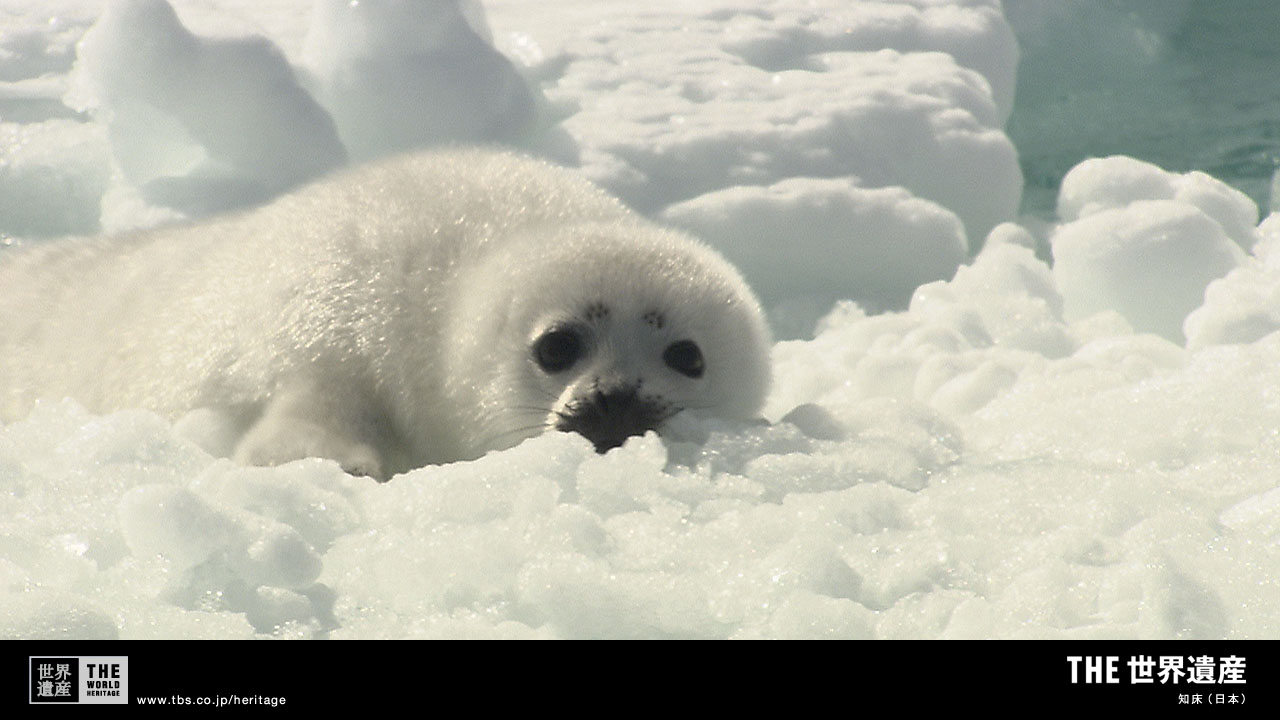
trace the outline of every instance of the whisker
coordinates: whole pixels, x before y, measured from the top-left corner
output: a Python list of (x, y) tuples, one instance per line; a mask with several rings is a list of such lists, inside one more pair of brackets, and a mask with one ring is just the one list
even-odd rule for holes
[(661, 425), (687, 408), (675, 408), (669, 412), (657, 419), (655, 425)]
[(507, 408), (507, 410), (530, 411), (539, 412), (543, 414), (548, 414), (552, 412), (551, 408), (536, 406), (511, 406)]
[(553, 404), (557, 403), (560, 399), (559, 396), (551, 392), (545, 390), (541, 388), (537, 388), (537, 392), (547, 399)]
[(687, 405), (680, 408), (677, 412), (684, 410), (705, 410), (710, 409), (716, 407), (713, 405)]
[(485, 447), (492, 447), (514, 436), (523, 435), (528, 433), (533, 430), (544, 430), (550, 428), (545, 421), (537, 423), (524, 425), (502, 431), (487, 437), (482, 445)]

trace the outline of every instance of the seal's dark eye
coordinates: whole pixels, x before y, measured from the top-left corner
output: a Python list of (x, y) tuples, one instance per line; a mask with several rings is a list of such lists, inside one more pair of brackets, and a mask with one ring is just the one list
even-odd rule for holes
[(550, 373), (556, 373), (566, 370), (575, 364), (583, 355), (585, 347), (582, 337), (577, 330), (560, 328), (548, 331), (536, 340), (533, 347), (534, 358), (543, 371)]
[(691, 378), (698, 378), (703, 375), (705, 367), (703, 358), (699, 348), (693, 341), (683, 340), (674, 343), (667, 347), (663, 354), (663, 360), (670, 367), (678, 372)]

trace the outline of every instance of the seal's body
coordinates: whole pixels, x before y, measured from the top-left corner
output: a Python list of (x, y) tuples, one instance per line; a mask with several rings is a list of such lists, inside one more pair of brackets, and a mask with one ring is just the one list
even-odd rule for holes
[(333, 457), (350, 471), (379, 476), (427, 464), (477, 457), (551, 428), (581, 432), (603, 451), (687, 408), (727, 418), (748, 418), (759, 410), (768, 381), (768, 333), (755, 298), (732, 266), (695, 240), (645, 222), (572, 172), (513, 154), (471, 150), (406, 156), (340, 173), (251, 211), (209, 222), (109, 238), (68, 240), (0, 254), (0, 417), (9, 421), (26, 415), (36, 398), (72, 397), (97, 412), (140, 406), (176, 418), (195, 408), (213, 408), (244, 424), (234, 456), (245, 463), (273, 464), (307, 456)]

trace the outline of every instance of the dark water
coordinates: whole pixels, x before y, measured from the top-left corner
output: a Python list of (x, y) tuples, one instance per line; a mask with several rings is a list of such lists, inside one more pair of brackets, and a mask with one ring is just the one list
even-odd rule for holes
[[(1152, 0), (1091, 0), (1061, 4), (1051, 16), (1042, 3), (1006, 0), (1006, 11), (1017, 32), (1022, 52), (1017, 97), (1007, 130), (1017, 146), (1027, 184), (1022, 206), (1025, 214), (1052, 220), (1058, 184), (1066, 171), (1085, 158), (1126, 154), (1174, 171), (1203, 170), (1247, 193), (1266, 214), (1270, 199), (1271, 178), (1280, 162), (1280, 0), (1193, 0), (1190, 4)], [(1067, 5), (1085, 8), (1063, 11)]]

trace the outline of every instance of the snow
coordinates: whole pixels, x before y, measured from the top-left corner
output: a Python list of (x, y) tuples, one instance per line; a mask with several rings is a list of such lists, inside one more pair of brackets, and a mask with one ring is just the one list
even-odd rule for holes
[(366, 160), (423, 146), (453, 142), (518, 142), (534, 124), (534, 96), (511, 62), (493, 48), (482, 10), (478, 4), (405, 0), (353, 3), (343, 0), (317, 2), (314, 18), (306, 37), (302, 59), (315, 94), (335, 122), (343, 144), (355, 160)]
[[(8, 246), (198, 217), (272, 196), (337, 165), (424, 144), (461, 141), (506, 143), (571, 164), (645, 214), (693, 230), (732, 258), (760, 293), (779, 337), (764, 422), (733, 425), (678, 417), (665, 438), (650, 434), (602, 456), (577, 435), (550, 434), (473, 462), (423, 468), (378, 485), (316, 458), (273, 468), (240, 467), (225, 458), (232, 441), (215, 414), (197, 411), (173, 425), (142, 409), (97, 416), (56, 397), (0, 428), (0, 637), (104, 638), (247, 637), (423, 637), (1260, 638), (1280, 635), (1280, 391), (1280, 219), (1259, 219), (1258, 200), (1200, 170), (1168, 169), (1102, 148), (1062, 177), (1051, 215), (1018, 217), (1027, 158), (1062, 156), (1051, 140), (1015, 149), (1004, 123), (1034, 110), (1067, 126), (1116, 106), (1080, 90), (1099, 69), (1120, 69), (1117, 87), (1153, 66), (1194, 3), (1063, 3), (979, 0), (656, 1), (637, 7), (591, 0), (380, 2), (197, 0), (5, 0), (0, 19), (0, 263)], [(1075, 38), (1101, 47), (1059, 80), (1085, 102), (1053, 105), (1053, 60), (1069, 56)]]
[(1259, 212), (1257, 206), (1243, 193), (1201, 172), (1180, 174), (1167, 172), (1152, 164), (1121, 156), (1085, 160), (1075, 166), (1062, 180), (1057, 211), (1059, 219), (1064, 222), (1074, 221), (1102, 210), (1123, 207), (1142, 200), (1173, 200), (1198, 209), (1218, 224), (1229, 238), (1247, 252), (1255, 244)]
[(125, 0), (108, 4), (100, 20), (81, 38), (67, 102), (75, 109), (92, 111), (105, 121), (118, 168), (149, 202), (198, 214), (261, 202), (344, 163), (347, 157), (330, 117), (296, 81), (296, 76), (278, 48), (260, 36), (205, 39), (188, 32), (166, 0)]
[(1260, 239), (1251, 257), (1223, 277), (1214, 280), (1205, 288), (1204, 303), (1185, 318), (1184, 329), (1190, 348), (1195, 349), (1210, 345), (1252, 343), (1280, 329), (1280, 284), (1274, 282), (1280, 263), (1280, 216), (1273, 214), (1259, 226)]
[(1067, 319), (1082, 319), (1106, 310), (1118, 311), (1138, 332), (1152, 332), (1180, 342), (1183, 317), (1202, 303), (1206, 284), (1234, 269), (1244, 256), (1215, 221), (1198, 209), (1176, 201), (1139, 201), (1118, 209), (1106, 210), (1058, 227), (1051, 239), (1054, 257), (1054, 276), (1065, 298)]
[[(901, 187), (860, 188), (850, 179), (788, 178), (768, 187), (736, 186), (668, 206), (660, 218), (687, 229), (723, 250), (727, 257), (755, 281), (754, 288), (772, 309), (775, 328), (780, 335), (797, 336), (811, 329), (816, 318), (839, 299), (852, 299), (879, 309), (905, 307), (914, 288), (926, 282), (950, 278), (969, 255), (964, 228), (957, 216), (945, 207), (918, 197)], [(796, 246), (806, 248), (804, 253), (795, 252)]]

